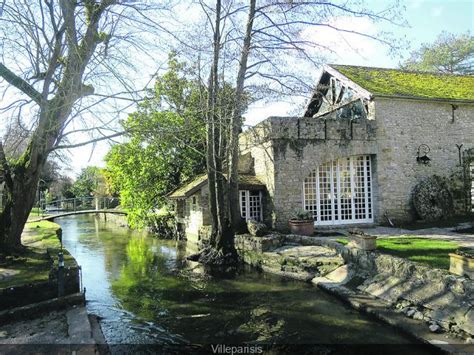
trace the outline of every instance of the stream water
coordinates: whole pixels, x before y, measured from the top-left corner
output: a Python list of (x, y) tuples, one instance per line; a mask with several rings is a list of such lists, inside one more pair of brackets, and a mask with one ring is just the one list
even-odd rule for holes
[(290, 344), (409, 344), (413, 342), (392, 328), (371, 319), (348, 307), (338, 300), (310, 285), (297, 281), (293, 281), (247, 269), (230, 279), (208, 278), (203, 274), (191, 269), (184, 259), (186, 252), (185, 245), (170, 241), (165, 241), (124, 229), (90, 216), (79, 216), (57, 219), (63, 230), (63, 244), (82, 267), (83, 284), (86, 288), (87, 311), (100, 316), (102, 329), (107, 342), (113, 344), (183, 344), (236, 343), (251, 342)]

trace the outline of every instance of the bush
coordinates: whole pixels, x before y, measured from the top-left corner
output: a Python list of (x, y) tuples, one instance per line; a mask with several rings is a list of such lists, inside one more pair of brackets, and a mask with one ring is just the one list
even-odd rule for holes
[(415, 187), (413, 191), (413, 205), (419, 217), (424, 220), (431, 221), (442, 219), (451, 216), (453, 212), (453, 199), (445, 181), (440, 176), (433, 175), (433, 176), (422, 179)]

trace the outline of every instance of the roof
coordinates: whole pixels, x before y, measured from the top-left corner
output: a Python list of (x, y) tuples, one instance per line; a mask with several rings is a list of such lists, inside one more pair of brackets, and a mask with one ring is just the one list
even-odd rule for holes
[[(207, 174), (204, 174), (197, 177), (189, 182), (184, 184), (180, 187), (168, 194), (168, 198), (173, 199), (178, 199), (187, 198), (203, 187), (207, 182)], [(263, 188), (266, 186), (258, 178), (252, 175), (243, 174), (239, 174), (239, 186), (247, 188), (251, 187), (256, 188)]]
[(173, 191), (167, 196), (170, 198), (184, 198), (188, 197), (201, 188), (207, 181), (207, 174), (204, 174), (197, 177), (189, 182), (184, 184)]
[(474, 101), (474, 75), (459, 75), (409, 71), (404, 70), (342, 65), (330, 65), (329, 67), (333, 68), (358, 85), (375, 95), (435, 99), (463, 100)]

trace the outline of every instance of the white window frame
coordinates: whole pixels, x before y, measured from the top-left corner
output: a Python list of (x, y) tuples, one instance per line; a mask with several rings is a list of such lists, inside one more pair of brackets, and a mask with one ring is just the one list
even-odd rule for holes
[[(250, 200), (250, 190), (239, 190), (239, 201), (241, 217), (245, 219), (246, 221), (251, 220), (255, 220), (255, 218), (254, 219), (255, 216), (250, 215), (251, 211)], [(262, 195), (262, 191), (258, 191), (259, 213), (258, 219), (256, 219), (258, 221), (263, 221), (263, 210)]]
[[(373, 223), (374, 219), (373, 202), (373, 190), (371, 160), (370, 155), (362, 155), (360, 156), (353, 156), (339, 159), (323, 164), (315, 169), (303, 182), (303, 208), (306, 210), (311, 210), (315, 219), (315, 225), (336, 225), (366, 223)], [(330, 213), (331, 218), (328, 220), (321, 220), (322, 200), (321, 201), (320, 168), (324, 166), (325, 179), (330, 181), (331, 198)], [(349, 210), (351, 218), (343, 219), (341, 188), (341, 173), (349, 170), (350, 178), (350, 191), (351, 195), (350, 210), (346, 209), (346, 217)], [(357, 218), (355, 201), (357, 187), (359, 192), (363, 187), (364, 215), (365, 218)], [(358, 158), (363, 158), (361, 167), (362, 171), (362, 175), (356, 176), (356, 163)], [(316, 199), (311, 198), (307, 206), (306, 196), (315, 195), (305, 190), (309, 188), (315, 189), (316, 193)], [(358, 182), (361, 183), (360, 179), (361, 177), (363, 186), (356, 186), (356, 177), (359, 177)], [(343, 170), (343, 166), (348, 166), (348, 170)], [(325, 202), (326, 209), (329, 205)], [(327, 168), (328, 164), (330, 168), (328, 172)], [(359, 209), (359, 214), (363, 213)], [(326, 217), (328, 215), (326, 210)]]

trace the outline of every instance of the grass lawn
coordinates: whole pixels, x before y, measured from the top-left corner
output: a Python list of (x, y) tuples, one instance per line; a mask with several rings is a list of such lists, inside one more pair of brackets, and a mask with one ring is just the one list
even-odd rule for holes
[(48, 216), (48, 214), (47, 212), (36, 207), (33, 207), (29, 215), (29, 220), (34, 219), (38, 219), (38, 217), (41, 217)]
[[(412, 261), (419, 262), (436, 268), (449, 269), (449, 253), (453, 252), (460, 248), (456, 242), (441, 240), (435, 240), (431, 239), (407, 236), (402, 236), (395, 238), (389, 238), (377, 239), (377, 251), (388, 254), (408, 259)], [(349, 241), (345, 238), (340, 238), (336, 241), (346, 245)]]
[[(26, 249), (13, 255), (2, 255), (0, 252), (0, 288), (8, 287), (48, 280), (51, 267), (51, 259), (48, 255), (48, 251), (57, 264), (57, 253), (61, 250), (61, 245), (56, 233), (60, 227), (55, 223), (47, 221), (40, 221), (42, 222), (27, 223), (22, 237), (22, 242)], [(63, 250), (65, 262), (65, 266), (75, 266), (75, 261), (67, 251)]]

